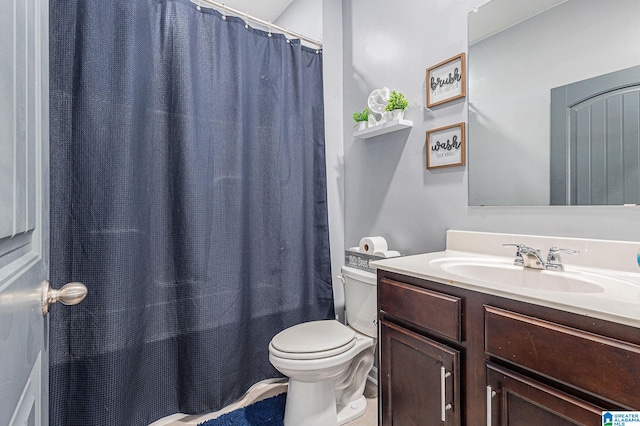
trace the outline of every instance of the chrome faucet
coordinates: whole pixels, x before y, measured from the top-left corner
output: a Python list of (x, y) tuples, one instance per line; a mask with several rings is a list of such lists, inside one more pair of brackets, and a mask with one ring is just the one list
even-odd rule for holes
[(545, 262), (542, 258), (539, 250), (526, 246), (523, 244), (503, 244), (503, 247), (516, 247), (516, 258), (514, 262), (515, 265), (522, 266), (526, 268), (539, 269), (545, 269)]
[(564, 269), (559, 253), (576, 254), (580, 252), (578, 250), (568, 249), (563, 249), (556, 247), (551, 247), (546, 261), (541, 257), (539, 250), (526, 246), (523, 244), (503, 244), (503, 247), (516, 247), (516, 257), (513, 263), (518, 266), (522, 266), (526, 268), (539, 269), (559, 271), (563, 271)]

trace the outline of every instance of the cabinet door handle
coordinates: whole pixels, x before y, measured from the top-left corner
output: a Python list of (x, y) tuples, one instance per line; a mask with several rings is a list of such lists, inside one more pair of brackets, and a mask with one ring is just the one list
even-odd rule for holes
[(441, 418), (442, 422), (446, 422), (446, 410), (452, 409), (452, 405), (446, 403), (446, 378), (451, 376), (451, 372), (446, 372), (445, 366), (441, 366)]
[(496, 392), (492, 390), (492, 388), (489, 384), (487, 387), (486, 401), (487, 409), (487, 415), (486, 422), (487, 426), (491, 426), (492, 424), (492, 400), (493, 398), (496, 394)]

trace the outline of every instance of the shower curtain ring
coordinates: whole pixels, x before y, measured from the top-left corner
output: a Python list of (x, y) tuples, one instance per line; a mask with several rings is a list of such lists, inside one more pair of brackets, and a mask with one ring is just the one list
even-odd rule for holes
[(225, 6), (225, 3), (222, 3), (222, 8), (223, 10), (222, 15), (222, 19), (225, 20), (226, 20), (226, 12), (227, 10)]
[(268, 26), (268, 37), (272, 37), (272, 36), (271, 23), (272, 25), (271, 21), (269, 21)]
[(249, 18), (249, 17), (248, 13), (245, 13), (245, 28), (248, 29), (249, 27), (249, 22), (248, 24)]

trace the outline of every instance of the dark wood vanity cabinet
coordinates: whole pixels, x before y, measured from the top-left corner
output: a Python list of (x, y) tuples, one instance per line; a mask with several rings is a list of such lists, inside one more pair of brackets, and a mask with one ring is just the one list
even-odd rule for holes
[(385, 271), (378, 269), (378, 299), (380, 328), (379, 399), (382, 425), (528, 425), (602, 425), (601, 412), (607, 410), (640, 410), (640, 329), (590, 317)]

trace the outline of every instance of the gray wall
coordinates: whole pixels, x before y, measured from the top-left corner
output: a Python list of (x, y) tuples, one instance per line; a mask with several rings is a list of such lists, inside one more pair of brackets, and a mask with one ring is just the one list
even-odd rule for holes
[[(640, 241), (640, 207), (468, 207), (467, 166), (426, 171), (425, 134), (427, 130), (467, 120), (467, 99), (454, 101), (430, 110), (425, 108), (425, 68), (467, 50), (467, 14), (477, 2), (470, 0), (405, 0), (395, 3), (379, 0), (344, 0), (342, 9), (343, 29), (344, 141), (344, 188), (345, 246), (356, 246), (362, 235), (384, 235), (391, 247), (405, 254), (444, 250), (446, 229), (453, 229), (636, 241)], [(353, 139), (350, 114), (365, 107), (368, 94), (374, 89), (385, 86), (403, 92), (411, 102), (406, 118), (413, 121), (414, 128), (367, 140)], [(325, 52), (330, 48), (340, 48), (325, 44)], [(513, 175), (503, 179), (516, 179)]]

